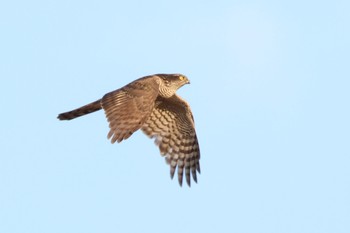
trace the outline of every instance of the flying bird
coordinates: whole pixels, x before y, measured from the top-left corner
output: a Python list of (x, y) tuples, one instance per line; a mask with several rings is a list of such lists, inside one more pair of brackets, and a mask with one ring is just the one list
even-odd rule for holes
[(170, 165), (170, 175), (172, 179), (177, 169), (178, 183), (182, 186), (184, 172), (188, 186), (191, 186), (191, 177), (197, 183), (197, 172), (200, 173), (200, 151), (195, 129), (194, 120), (189, 104), (175, 93), (183, 85), (191, 83), (185, 75), (179, 74), (156, 74), (143, 77), (136, 80), (119, 89), (106, 94), (100, 99), (91, 103), (71, 111), (59, 114), (58, 120), (70, 120), (103, 109), (109, 124), (110, 130), (107, 137), (113, 143), (122, 141), (128, 138), (136, 131), (140, 129), (148, 136), (155, 139), (155, 143), (159, 148), (161, 155), (165, 157), (166, 163)]

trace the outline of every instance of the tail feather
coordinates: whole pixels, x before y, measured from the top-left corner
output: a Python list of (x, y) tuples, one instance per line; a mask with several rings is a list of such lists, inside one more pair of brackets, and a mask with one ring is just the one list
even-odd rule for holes
[(69, 120), (85, 115), (99, 110), (102, 108), (101, 105), (101, 99), (96, 101), (71, 111), (59, 114), (57, 118), (60, 120)]

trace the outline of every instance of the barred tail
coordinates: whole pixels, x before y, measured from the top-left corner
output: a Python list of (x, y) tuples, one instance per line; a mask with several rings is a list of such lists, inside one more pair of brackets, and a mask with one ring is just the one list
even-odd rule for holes
[(101, 105), (101, 100), (97, 100), (97, 101), (91, 103), (76, 109), (71, 111), (59, 114), (57, 118), (60, 120), (69, 120), (85, 115), (99, 110), (102, 108)]

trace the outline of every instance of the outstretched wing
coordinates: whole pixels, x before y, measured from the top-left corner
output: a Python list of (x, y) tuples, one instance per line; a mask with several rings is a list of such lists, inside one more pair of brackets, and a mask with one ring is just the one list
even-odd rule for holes
[(108, 139), (110, 139), (113, 144), (115, 141), (119, 142), (131, 136), (134, 132), (140, 128), (149, 117), (155, 104), (155, 101), (158, 95), (159, 84), (156, 78), (157, 77), (149, 76), (137, 80), (115, 91), (108, 93), (102, 98), (101, 103), (109, 123), (110, 131), (108, 134)]
[(197, 182), (197, 170), (200, 174), (200, 166), (199, 162), (200, 156), (200, 151), (194, 125), (193, 117), (189, 105), (176, 94), (169, 98), (158, 97), (151, 115), (141, 128), (143, 132), (151, 138), (155, 138), (155, 142), (159, 147), (161, 155), (165, 156), (167, 162), (170, 166), (170, 174), (172, 179), (177, 168), (179, 184), (182, 185), (183, 173), (185, 168), (186, 182), (190, 187), (191, 180), (191, 174), (194, 181)]

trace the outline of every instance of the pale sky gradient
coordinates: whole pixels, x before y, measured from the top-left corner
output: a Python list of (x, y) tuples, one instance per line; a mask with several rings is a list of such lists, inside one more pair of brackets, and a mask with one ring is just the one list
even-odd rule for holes
[[(135, 1), (25, 1), (16, 0), (0, 2), (0, 65), (2, 118), (0, 128), (0, 233), (42, 233), (177, 232), (298, 233), (350, 233), (350, 17), (350, 1)], [(111, 145), (107, 138), (108, 124), (102, 111), (67, 123), (56, 120), (57, 114), (91, 102), (139, 77), (156, 73), (184, 73), (192, 81), (178, 92), (190, 103), (194, 114), (201, 151), (201, 173), (198, 184), (180, 188), (177, 181), (169, 179), (169, 170), (154, 143), (140, 132), (135, 133), (130, 139), (120, 144)]]

